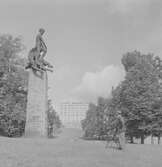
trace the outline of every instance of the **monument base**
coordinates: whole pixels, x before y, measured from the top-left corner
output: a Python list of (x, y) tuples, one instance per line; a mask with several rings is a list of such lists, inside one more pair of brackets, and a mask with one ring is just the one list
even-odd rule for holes
[(25, 136), (26, 137), (46, 137), (48, 136), (47, 129), (47, 115), (48, 105), (47, 88), (48, 90), (47, 83), (47, 72), (33, 71), (31, 68), (29, 72), (28, 87), (27, 108), (26, 117)]

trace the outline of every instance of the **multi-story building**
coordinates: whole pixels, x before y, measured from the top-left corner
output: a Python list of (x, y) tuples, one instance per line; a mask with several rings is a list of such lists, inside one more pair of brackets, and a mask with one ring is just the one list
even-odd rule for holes
[(88, 103), (78, 102), (65, 102), (60, 104), (59, 115), (62, 122), (64, 126), (69, 127), (81, 127), (81, 120), (83, 120), (84, 119), (86, 115), (86, 111), (88, 110)]

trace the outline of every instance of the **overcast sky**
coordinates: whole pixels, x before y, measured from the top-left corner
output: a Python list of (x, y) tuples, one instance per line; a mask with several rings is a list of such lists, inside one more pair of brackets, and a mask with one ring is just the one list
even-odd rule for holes
[(76, 99), (88, 101), (94, 101), (97, 96), (108, 96), (113, 85), (117, 85), (124, 77), (124, 72), (121, 63), (121, 58), (124, 53), (128, 51), (138, 50), (144, 53), (153, 53), (159, 56), (162, 56), (162, 1), (158, 0), (4, 0), (0, 0), (0, 23), (1, 21), (0, 34), (8, 33), (14, 35), (14, 36), (21, 35), (26, 46), (25, 55), (34, 46), (35, 36), (39, 27), (43, 27), (47, 30), (44, 36), (48, 49), (46, 60), (50, 61), (54, 66), (54, 73), (49, 75), (49, 95), (55, 104), (65, 100)]

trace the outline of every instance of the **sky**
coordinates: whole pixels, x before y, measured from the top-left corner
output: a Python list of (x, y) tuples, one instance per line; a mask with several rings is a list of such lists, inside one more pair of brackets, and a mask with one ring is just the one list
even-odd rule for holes
[(54, 65), (54, 73), (48, 73), (49, 89), (49, 98), (52, 99), (54, 105), (58, 105), (61, 101), (70, 101), (74, 100), (90, 102), (91, 101), (95, 102), (98, 96), (109, 97), (113, 85), (116, 86), (124, 79), (125, 73), (121, 63), (122, 55), (129, 51), (139, 50), (143, 53), (153, 53), (158, 56), (162, 57), (162, 0), (0, 0), (0, 19), (1, 25), (0, 30), (0, 34), (10, 34), (14, 36), (21, 36), (23, 44), (26, 46), (26, 50), (22, 53), (26, 56), (31, 48), (35, 45), (35, 37), (39, 28), (41, 27), (45, 28), (46, 32), (43, 36), (48, 48), (48, 51), (45, 59)]

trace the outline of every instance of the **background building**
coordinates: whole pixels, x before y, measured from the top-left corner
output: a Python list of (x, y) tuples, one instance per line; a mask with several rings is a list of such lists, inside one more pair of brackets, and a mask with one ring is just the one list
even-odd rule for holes
[(80, 128), (81, 126), (81, 120), (83, 120), (84, 119), (86, 115), (86, 111), (88, 110), (88, 105), (89, 105), (88, 103), (78, 102), (63, 102), (65, 103), (61, 103), (59, 109), (59, 115), (62, 122), (65, 127), (76, 127)]

